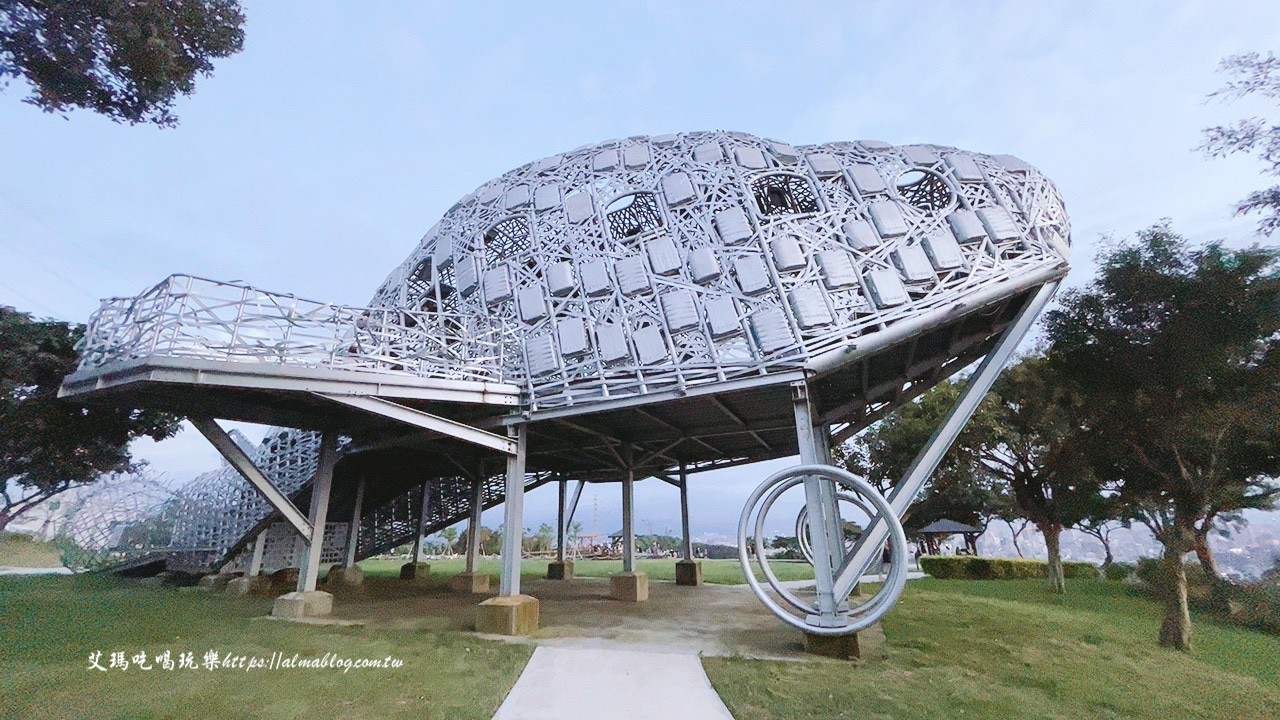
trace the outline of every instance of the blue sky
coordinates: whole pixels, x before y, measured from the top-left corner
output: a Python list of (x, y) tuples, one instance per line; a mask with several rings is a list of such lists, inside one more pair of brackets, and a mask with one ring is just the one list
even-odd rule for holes
[[(170, 130), (118, 125), (86, 112), (50, 116), (20, 102), (26, 88), (16, 82), (0, 93), (0, 302), (42, 315), (84, 321), (104, 296), (135, 293), (175, 271), (231, 280), (329, 301), (361, 305), (447, 207), (485, 181), (533, 159), (608, 138), (694, 129), (731, 129), (802, 143), (873, 138), (895, 143), (930, 142), (1022, 157), (1059, 183), (1075, 226), (1073, 283), (1087, 279), (1100, 235), (1130, 233), (1166, 216), (1194, 240), (1251, 241), (1254, 220), (1231, 218), (1231, 203), (1264, 182), (1250, 159), (1207, 160), (1194, 150), (1204, 127), (1266, 110), (1249, 103), (1204, 102), (1221, 81), (1214, 69), (1223, 55), (1280, 49), (1280, 3), (1100, 3), (810, 3), (806, 2), (352, 3), (248, 2), (245, 52), (221, 62), (178, 107), (181, 126)], [(691, 487), (695, 533), (729, 534), (747, 493), (773, 464), (706, 475)], [(138, 454), (179, 480), (216, 465), (217, 455), (191, 430), (158, 446), (140, 443)], [(679, 528), (675, 490), (650, 479), (637, 489), (638, 528)], [(619, 526), (616, 485), (584, 498), (584, 520), (606, 534)], [(554, 514), (553, 491), (530, 495), (527, 524), (535, 526)]]

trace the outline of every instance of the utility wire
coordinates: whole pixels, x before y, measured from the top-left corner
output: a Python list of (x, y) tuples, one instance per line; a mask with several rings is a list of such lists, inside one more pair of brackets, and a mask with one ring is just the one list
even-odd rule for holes
[(51, 233), (87, 257), (95, 261), (98, 265), (112, 273), (126, 283), (130, 282), (128, 277), (82, 244), (61, 232), (3, 192), (0, 192), (0, 199), (4, 200)]

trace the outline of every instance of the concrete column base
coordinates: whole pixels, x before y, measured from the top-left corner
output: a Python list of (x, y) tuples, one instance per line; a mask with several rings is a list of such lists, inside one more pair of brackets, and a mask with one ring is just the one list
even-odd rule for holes
[(808, 653), (821, 656), (845, 660), (858, 660), (861, 656), (861, 652), (858, 635), (829, 636), (812, 634), (803, 632), (805, 651)]
[(258, 575), (256, 576), (243, 576), (230, 580), (226, 586), (226, 594), (237, 596), (268, 595), (271, 591), (271, 579), (265, 576)]
[(275, 600), (272, 611), (271, 616), (286, 619), (295, 619), (309, 617), (323, 617), (331, 614), (333, 606), (333, 596), (329, 593), (321, 591), (315, 591), (299, 592), (295, 591), (282, 595)]
[(463, 572), (450, 578), (449, 583), (450, 590), (461, 593), (480, 594), (489, 594), (491, 578), (488, 574)]
[(574, 565), (573, 561), (552, 561), (548, 565), (546, 578), (552, 580), (572, 580), (574, 577)]
[(846, 636), (825, 636), (803, 633), (806, 652), (816, 655), (846, 660), (873, 659), (883, 656), (885, 641), (884, 631), (878, 623), (855, 634)]
[(400, 567), (400, 580), (419, 582), (424, 581), (429, 577), (430, 571), (430, 564), (419, 562), (409, 562)]
[(476, 632), (513, 636), (531, 634), (539, 628), (540, 604), (536, 598), (526, 595), (495, 597), (482, 602), (477, 607)]
[(629, 602), (640, 602), (647, 601), (649, 594), (649, 580), (647, 574), (642, 572), (626, 572), (610, 576), (611, 592), (613, 599)]
[(700, 586), (703, 582), (702, 564), (698, 561), (684, 559), (677, 562), (675, 566), (675, 580), (677, 585), (686, 586)]
[(338, 564), (331, 567), (326, 578), (326, 583), (331, 589), (344, 588), (354, 588), (359, 587), (363, 584), (364, 572), (357, 566), (348, 567), (344, 565)]

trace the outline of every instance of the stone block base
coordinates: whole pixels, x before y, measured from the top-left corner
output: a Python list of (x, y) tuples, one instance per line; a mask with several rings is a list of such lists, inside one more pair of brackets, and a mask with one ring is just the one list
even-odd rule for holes
[(514, 636), (531, 634), (539, 628), (540, 603), (536, 598), (526, 595), (492, 597), (477, 606), (476, 631), (482, 633)]
[(649, 593), (649, 583), (647, 574), (642, 572), (628, 572), (610, 576), (611, 595), (614, 599), (629, 602), (640, 602), (647, 601)]
[(424, 581), (429, 577), (430, 571), (430, 564), (426, 563), (411, 562), (403, 565), (400, 569), (400, 580), (419, 582)]
[(275, 600), (272, 611), (271, 616), (286, 619), (293, 619), (313, 617), (323, 617), (331, 614), (333, 606), (333, 596), (329, 593), (321, 591), (295, 592), (283, 594)]
[(698, 561), (688, 560), (679, 560), (675, 566), (675, 580), (677, 585), (686, 586), (700, 586), (703, 582), (702, 564)]
[(334, 565), (330, 570), (326, 579), (326, 583), (331, 589), (360, 587), (363, 582), (364, 574), (362, 570), (357, 566)]
[(858, 635), (830, 636), (803, 633), (805, 650), (808, 653), (821, 656), (845, 660), (856, 660), (861, 658), (861, 652)]
[(552, 561), (548, 565), (546, 578), (552, 580), (572, 580), (574, 576), (574, 565), (573, 561)]
[(481, 573), (468, 573), (464, 572), (454, 576), (449, 581), (449, 588), (455, 592), (475, 594), (486, 594), (490, 592), (490, 585), (491, 579), (489, 575)]
[(256, 576), (242, 576), (234, 579), (227, 583), (226, 594), (237, 596), (266, 595), (271, 593), (271, 579), (265, 576), (258, 575)]

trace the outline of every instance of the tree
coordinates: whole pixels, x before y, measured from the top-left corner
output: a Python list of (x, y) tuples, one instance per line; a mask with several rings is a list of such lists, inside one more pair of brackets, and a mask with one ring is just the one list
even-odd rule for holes
[(55, 321), (38, 321), (9, 307), (0, 306), (0, 486), (5, 504), (0, 511), (0, 530), (34, 507), (73, 486), (84, 484), (110, 473), (125, 473), (137, 470), (127, 447), (132, 440), (145, 435), (158, 441), (174, 435), (180, 420), (171, 414), (153, 411), (131, 410), (109, 405), (84, 405), (58, 400), (57, 392), (63, 377), (74, 370), (78, 361), (75, 346), (84, 333), (84, 327)]
[[(1218, 126), (1204, 130), (1205, 139), (1199, 149), (1212, 157), (1223, 157), (1237, 153), (1255, 154), (1264, 162), (1263, 174), (1280, 176), (1280, 126), (1271, 124), (1263, 118), (1254, 117), (1241, 120), (1232, 125)], [(1209, 96), (1233, 100), (1256, 94), (1274, 101), (1280, 101), (1280, 59), (1270, 52), (1265, 58), (1256, 52), (1226, 57), (1220, 62), (1219, 71), (1228, 75), (1229, 82)], [(1251, 193), (1236, 204), (1236, 214), (1269, 213), (1259, 223), (1258, 234), (1271, 235), (1280, 225), (1280, 185), (1273, 186)]]
[(535, 537), (536, 542), (535, 546), (535, 550), (542, 552), (548, 551), (552, 549), (555, 532), (554, 528), (548, 523), (542, 523), (537, 530)]
[(1280, 489), (1273, 478), (1280, 473), (1280, 261), (1280, 250), (1255, 246), (1232, 251), (1217, 243), (1193, 248), (1164, 222), (1139, 233), (1135, 239), (1116, 244), (1099, 254), (1099, 275), (1086, 287), (1065, 294), (1060, 307), (1047, 314), (1047, 334), (1058, 371), (1080, 389), (1089, 422), (1085, 447), (1096, 473), (1117, 485), (1120, 501), (1132, 507), (1164, 546), (1165, 613), (1159, 644), (1188, 651), (1192, 642), (1183, 556), (1194, 549), (1197, 536), (1216, 513), (1272, 506)]
[[(1002, 516), (1010, 500), (974, 459), (972, 453), (976, 437), (990, 431), (985, 427), (990, 421), (990, 398), (988, 398), (959, 436), (904, 517), (903, 524), (909, 533), (944, 518), (984, 528), (991, 520)], [(931, 389), (915, 401), (906, 404), (841, 448), (834, 458), (835, 464), (865, 477), (884, 495), (901, 479), (909, 465), (934, 432), (963, 389), (963, 382), (944, 382)]]
[(1044, 537), (1047, 551), (1049, 588), (1052, 593), (1066, 592), (1060, 545), (1061, 532), (1101, 513), (1106, 504), (1100, 486), (1076, 440), (1079, 424), (1077, 396), (1043, 356), (1023, 359), (1003, 374), (994, 386), (987, 411), (988, 417), (968, 439), (973, 444), (968, 452), (985, 470), (1005, 485), (1013, 499), (1013, 514), (1030, 521)]
[(440, 534), (445, 540), (447, 545), (446, 549), (449, 554), (454, 554), (455, 542), (458, 537), (458, 532), (456, 528), (452, 526), (443, 529)]
[(34, 0), (0, 0), (0, 81), (22, 77), (33, 90), (25, 101), (49, 112), (64, 112), (75, 107), (91, 109), (118, 122), (151, 123), (167, 128), (178, 124), (172, 108), (177, 97), (193, 93), (196, 75), (211, 75), (213, 59), (231, 56), (242, 49), (244, 15), (237, 0), (80, 0), (73, 2)]

